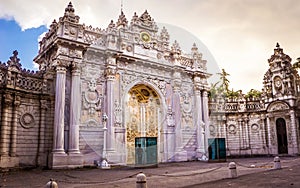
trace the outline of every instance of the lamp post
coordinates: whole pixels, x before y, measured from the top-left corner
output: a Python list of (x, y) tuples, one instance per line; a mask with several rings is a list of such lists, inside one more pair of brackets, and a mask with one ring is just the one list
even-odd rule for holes
[(107, 133), (107, 129), (106, 125), (108, 117), (105, 112), (102, 117), (103, 127), (103, 150), (102, 157), (101, 168), (104, 169), (110, 169), (110, 166), (107, 161), (106, 156), (107, 158), (106, 143)]

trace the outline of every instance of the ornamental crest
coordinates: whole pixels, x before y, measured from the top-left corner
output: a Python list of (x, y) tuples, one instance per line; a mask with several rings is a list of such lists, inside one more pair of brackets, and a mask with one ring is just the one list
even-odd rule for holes
[(84, 92), (83, 93), (83, 107), (89, 111), (89, 114), (93, 114), (101, 109), (101, 98), (102, 96), (97, 89), (96, 79), (92, 79), (88, 84), (88, 90)]
[(286, 103), (280, 102), (277, 102), (270, 104), (270, 106), (269, 106), (267, 111), (270, 112), (279, 111), (288, 110), (289, 108), (289, 107)]

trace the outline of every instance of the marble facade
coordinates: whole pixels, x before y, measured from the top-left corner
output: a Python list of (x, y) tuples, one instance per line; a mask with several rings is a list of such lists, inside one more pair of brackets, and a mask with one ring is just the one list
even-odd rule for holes
[[(80, 23), (71, 2), (67, 7), (63, 16), (58, 21), (54, 20), (40, 44), (39, 52), (34, 61), (39, 64), (39, 71), (34, 72), (23, 69), (15, 52), (8, 62), (0, 64), (1, 128), (0, 167), (46, 166), (50, 168), (70, 168), (94, 165), (95, 161), (107, 160), (110, 165), (135, 165), (137, 159), (136, 148), (137, 138), (155, 138), (157, 142), (156, 157), (158, 163), (166, 162), (208, 159), (208, 138), (226, 138), (227, 156), (242, 155), (260, 155), (284, 153), (299, 154), (299, 76), (290, 66), (291, 59), (278, 47), (269, 61), (270, 67), (264, 78), (265, 89), (262, 98), (247, 100), (242, 96), (237, 99), (225, 99), (220, 95), (215, 98), (210, 98), (210, 89), (207, 79), (212, 75), (207, 72), (206, 63), (196, 45), (192, 45), (189, 55), (182, 51), (178, 42), (170, 43), (170, 37), (166, 28), (159, 29), (147, 10), (139, 16), (135, 13), (129, 23), (122, 11), (116, 23), (112, 21), (106, 29), (95, 28)], [(286, 126), (286, 141), (283, 132), (277, 131)], [(288, 143), (287, 148), (278, 147), (279, 140), (281, 145)], [(284, 139), (278, 140), (278, 134), (283, 134)]]

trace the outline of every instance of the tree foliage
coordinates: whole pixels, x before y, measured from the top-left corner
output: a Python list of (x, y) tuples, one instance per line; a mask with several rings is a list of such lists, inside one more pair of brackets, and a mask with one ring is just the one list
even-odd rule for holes
[(251, 89), (245, 96), (245, 98), (250, 99), (256, 98), (260, 98), (262, 94), (262, 92), (254, 89)]
[(231, 75), (229, 74), (224, 70), (226, 69), (222, 69), (221, 73), (217, 73), (219, 76), (220, 74), (221, 86), (227, 93), (229, 90), (229, 83), (230, 83), (228, 79), (226, 78)]
[[(257, 99), (261, 97), (262, 96), (262, 92), (258, 90), (254, 89), (251, 89), (245, 96), (242, 92), (242, 90), (241, 90), (234, 91), (233, 87), (230, 91), (229, 89), (229, 85), (230, 81), (228, 80), (228, 76), (231, 76), (224, 70), (226, 69), (221, 69), (223, 70), (219, 73), (217, 73), (220, 77), (220, 81), (216, 83), (212, 84), (210, 89), (209, 96), (210, 98), (214, 98), (218, 95), (221, 94), (221, 96), (223, 96), (229, 99), (237, 99), (241, 98), (250, 99)], [(298, 60), (297, 65), (296, 63), (292, 66), (297, 66), (300, 70), (300, 58), (296, 59)]]
[(293, 68), (296, 70), (300, 70), (300, 57), (299, 57), (295, 60), (298, 60), (293, 64)]

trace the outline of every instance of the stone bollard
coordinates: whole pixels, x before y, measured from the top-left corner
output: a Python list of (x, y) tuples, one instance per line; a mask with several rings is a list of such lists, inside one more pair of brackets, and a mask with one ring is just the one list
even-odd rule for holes
[(46, 188), (58, 188), (58, 185), (53, 179), (49, 179), (51, 180), (46, 184)]
[(274, 167), (272, 168), (277, 169), (281, 169), (281, 164), (280, 159), (277, 155), (275, 158), (274, 156)]
[(230, 162), (229, 165), (229, 178), (237, 178), (237, 170), (235, 162)]
[(136, 188), (147, 188), (146, 177), (146, 175), (141, 172), (136, 176), (137, 181), (136, 182)]

